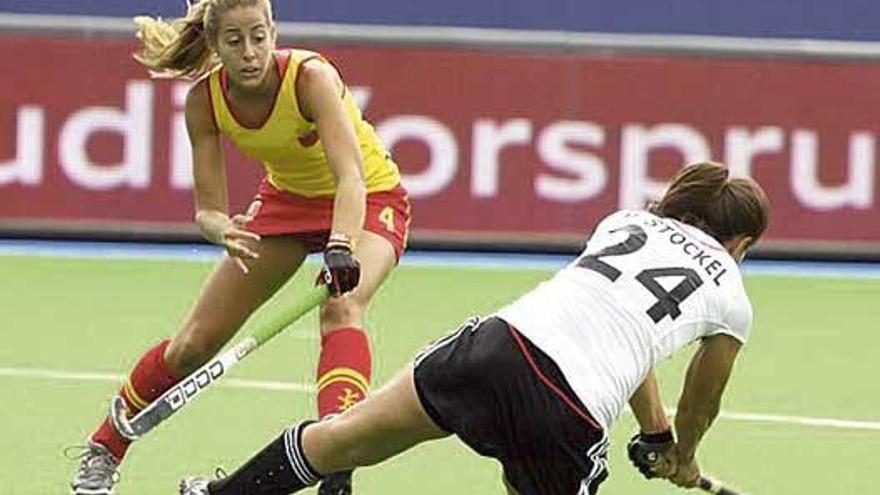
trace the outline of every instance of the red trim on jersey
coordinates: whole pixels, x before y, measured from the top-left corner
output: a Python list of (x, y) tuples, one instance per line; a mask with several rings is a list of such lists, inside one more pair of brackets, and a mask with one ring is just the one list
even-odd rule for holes
[(302, 105), (299, 99), (298, 88), (298, 84), (301, 76), (303, 72), (302, 69), (304, 64), (309, 61), (316, 59), (320, 59), (322, 57), (319, 55), (312, 55), (305, 58), (298, 63), (297, 69), (297, 73), (293, 84), (294, 96), (296, 99), (300, 115), (308, 122), (313, 122), (310, 118), (306, 117), (302, 110)]
[(211, 117), (214, 127), (215, 131), (219, 131), (219, 127), (216, 116), (211, 88), (211, 82), (209, 77), (204, 80), (208, 97), (208, 103), (211, 115)]
[(604, 430), (589, 413), (583, 410), (577, 405), (576, 401), (571, 399), (548, 378), (547, 378), (537, 365), (524, 343), (520, 334), (512, 325), (508, 324), (507, 326), (510, 334), (516, 342), (527, 361), (540, 380), (568, 406), (572, 411), (583, 419), (593, 427), (599, 430)]
[(323, 59), (330, 65), (333, 67), (340, 79), (343, 84), (342, 93), (341, 91), (341, 96), (344, 100), (347, 92), (347, 86), (345, 83), (345, 78), (339, 66), (332, 60), (328, 58), (324, 57)]
[(276, 66), (278, 70), (279, 77), (283, 80), (287, 70), (291, 54), (290, 50), (285, 50), (283, 51), (275, 52), (274, 56), (276, 61)]
[(318, 131), (314, 130), (298, 137), (297, 139), (301, 146), (308, 148), (315, 145), (319, 140)]
[(324, 57), (324, 60), (335, 69), (341, 80), (345, 80), (343, 76), (343, 74), (339, 66), (332, 60), (328, 58)]
[(282, 63), (286, 71), (289, 55), (289, 51), (283, 59), (277, 52), (272, 54), (276, 62), (276, 67), (279, 72), (280, 81), (273, 96), (272, 104), (269, 111), (258, 125), (254, 126), (244, 124), (236, 115), (233, 107), (230, 102), (228, 95), (228, 76), (225, 67), (221, 67), (220, 72), (220, 80), (221, 92), (232, 119), (240, 126), (246, 129), (255, 130), (259, 130), (264, 127), (274, 113), (278, 98), (281, 92), (284, 80), (284, 71), (282, 71)]

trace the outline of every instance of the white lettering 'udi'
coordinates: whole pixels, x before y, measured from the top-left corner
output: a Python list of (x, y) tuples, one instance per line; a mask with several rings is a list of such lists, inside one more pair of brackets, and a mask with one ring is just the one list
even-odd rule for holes
[[(655, 153), (673, 154), (681, 164), (715, 158), (729, 165), (733, 176), (760, 175), (769, 167), (785, 167), (788, 173), (773, 171), (784, 183), (774, 184), (770, 195), (809, 211), (868, 210), (877, 207), (877, 136), (868, 130), (853, 128), (830, 133), (828, 129), (738, 124), (710, 131), (685, 122), (642, 123), (625, 121), (612, 125), (599, 121), (565, 118), (541, 120), (525, 114), (507, 117), (491, 114), (452, 121), (413, 108), (411, 113), (385, 115), (374, 123), (377, 133), (391, 153), (401, 144), (421, 150), (417, 158), (401, 160), (403, 181), (413, 199), (435, 197), (456, 188), (472, 200), (495, 200), (507, 196), (512, 187), (530, 187), (533, 199), (554, 205), (615, 201), (620, 209), (638, 209), (662, 195), (668, 177), (660, 175)], [(150, 80), (126, 80), (117, 91), (108, 91), (100, 104), (73, 108), (43, 102), (20, 104), (5, 122), (6, 141), (0, 142), (0, 186), (42, 187), (49, 180), (64, 180), (76, 189), (98, 191), (141, 190), (161, 187), (181, 192), (192, 188), (191, 150), (182, 114), (189, 83), (162, 84)], [(380, 96), (369, 86), (350, 87), (363, 110)], [(839, 157), (827, 150), (843, 149)]]

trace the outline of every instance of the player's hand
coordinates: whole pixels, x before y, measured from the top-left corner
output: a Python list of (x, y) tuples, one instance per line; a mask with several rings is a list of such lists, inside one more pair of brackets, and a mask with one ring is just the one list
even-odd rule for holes
[(633, 436), (626, 446), (629, 459), (645, 478), (649, 479), (663, 476), (669, 469), (665, 455), (674, 445), (674, 438), (671, 431), (650, 434), (640, 433)]
[(676, 445), (666, 453), (663, 457), (667, 465), (674, 465), (674, 469), (669, 472), (663, 473), (662, 476), (677, 486), (685, 488), (692, 488), (697, 486), (700, 478), (700, 471), (695, 457), (683, 458)]
[(332, 236), (324, 252), (324, 267), (321, 273), (321, 277), (333, 296), (339, 296), (355, 289), (359, 283), (360, 275), (360, 266), (358, 260), (353, 254), (350, 242), (346, 240), (334, 240)]
[(218, 237), (218, 244), (224, 246), (228, 255), (236, 262), (239, 267), (245, 274), (249, 273), (249, 268), (246, 261), (260, 258), (259, 254), (255, 249), (255, 245), (261, 240), (258, 234), (245, 230), (246, 224), (251, 221), (261, 206), (261, 202), (255, 200), (244, 214), (237, 214), (230, 218), (223, 228)]

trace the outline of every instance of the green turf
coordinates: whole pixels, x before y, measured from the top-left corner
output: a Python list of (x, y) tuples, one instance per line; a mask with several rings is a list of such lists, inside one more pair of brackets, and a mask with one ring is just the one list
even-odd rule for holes
[[(210, 263), (0, 257), (4, 341), (0, 349), (0, 368), (38, 368), (82, 372), (124, 373), (145, 348), (174, 331), (210, 269)], [(880, 280), (815, 279), (750, 276), (748, 284), (757, 316), (752, 338), (738, 365), (723, 407), (730, 411), (880, 421), (874, 356), (880, 344), (876, 320)], [(751, 493), (872, 493), (880, 431), (850, 430), (722, 419), (710, 433), (700, 456), (703, 467)], [(227, 388), (215, 389), (136, 446), (123, 472), (118, 495), (172, 494), (181, 475), (236, 465), (296, 418), (314, 414), (315, 400), (307, 393), (249, 390)], [(61, 456), (64, 447), (80, 442), (100, 417), (116, 384), (104, 381), (78, 381), (0, 376), (3, 457), (0, 463), (0, 495), (63, 494), (75, 465)], [(403, 267), (396, 271), (377, 298), (368, 320), (376, 357), (376, 380), (383, 381), (426, 343), (452, 329), (468, 315), (494, 310), (548, 275), (545, 271)], [(452, 439), (422, 446), (381, 466), (357, 473), (358, 494), (404, 495), (501, 494), (495, 462), (476, 457)], [(308, 383), (316, 363), (316, 322), (314, 314), (253, 355), (233, 373), (235, 377)], [(622, 450), (634, 423), (626, 414), (613, 430), (612, 474), (602, 493), (679, 493), (670, 484), (642, 481), (626, 462)], [(687, 356), (681, 356), (658, 370), (665, 397), (673, 404)], [(272, 303), (291, 297), (316, 268), (308, 266), (309, 275), (291, 283)]]

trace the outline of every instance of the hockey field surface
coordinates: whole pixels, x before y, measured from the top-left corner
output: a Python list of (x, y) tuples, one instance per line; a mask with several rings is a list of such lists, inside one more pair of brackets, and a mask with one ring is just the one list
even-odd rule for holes
[[(124, 376), (142, 352), (175, 331), (220, 252), (202, 245), (167, 246), (155, 245), (0, 241), (0, 307), (4, 329), (0, 357), (0, 388), (3, 455), (0, 459), (0, 495), (64, 494), (76, 465), (62, 456), (65, 447), (80, 444), (101, 417)], [(745, 268), (747, 286), (754, 307), (755, 323), (730, 382), (720, 416), (697, 454), (703, 470), (748, 494), (824, 494), (875, 493), (880, 441), (880, 360), (880, 266), (867, 264), (750, 263)], [(245, 360), (221, 383), (133, 447), (122, 471), (117, 495), (175, 494), (177, 483), (184, 475), (212, 473), (218, 465), (230, 471), (296, 419), (314, 416), (316, 407), (312, 389), (318, 346), (317, 316), (312, 313)], [(470, 315), (490, 313), (552, 274), (568, 258), (555, 256), (479, 255), (413, 253), (407, 256), (376, 297), (367, 319), (375, 358), (375, 384), (383, 383), (429, 342), (449, 332)], [(453, 438), (426, 444), (377, 467), (359, 470), (355, 477), (357, 495), (459, 495), (504, 494), (496, 462), (476, 456)], [(632, 416), (625, 412), (611, 431), (611, 476), (602, 486), (601, 494), (675, 494), (684, 492), (663, 481), (644, 481), (625, 459), (625, 443), (635, 428)], [(319, 265), (311, 260), (285, 288), (244, 326), (246, 333), (312, 281)], [(658, 374), (667, 406), (674, 407), (690, 350), (659, 367)]]

